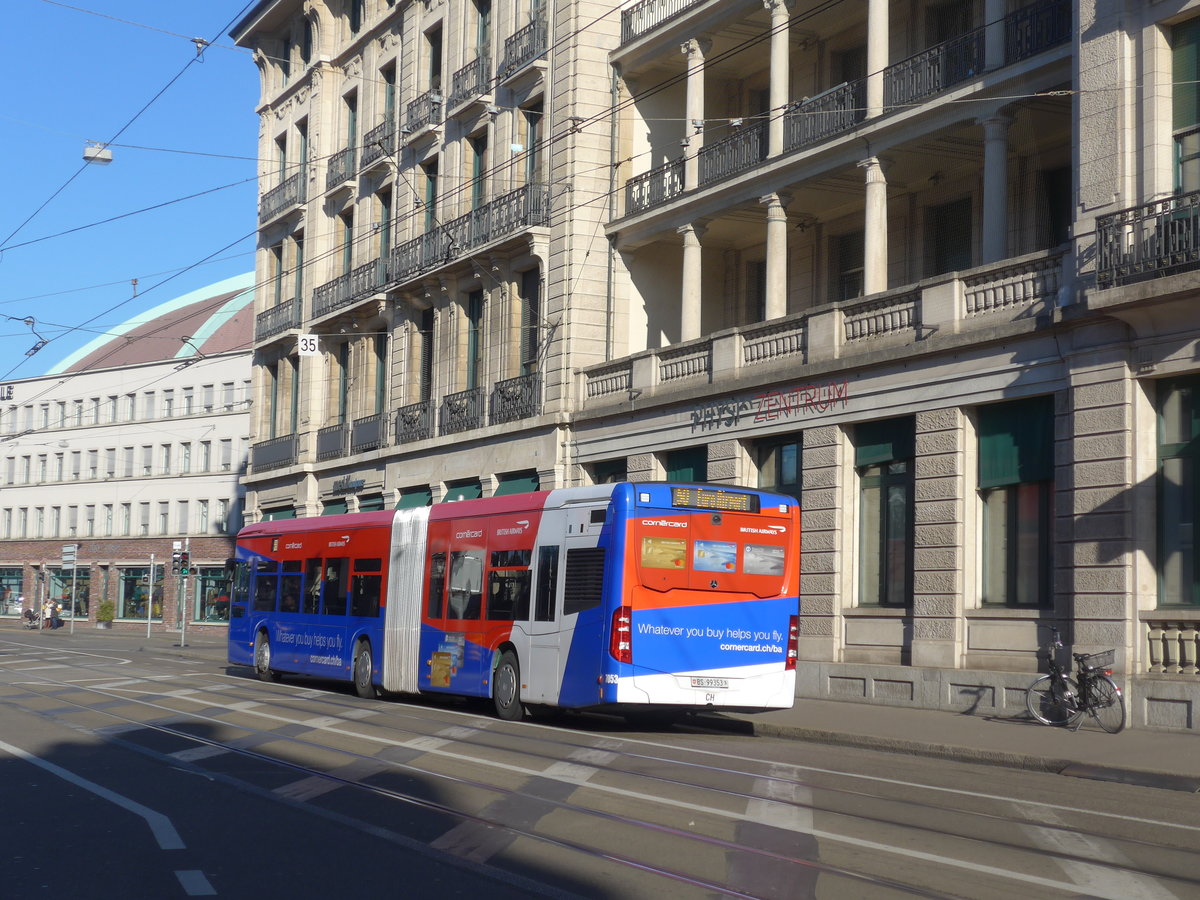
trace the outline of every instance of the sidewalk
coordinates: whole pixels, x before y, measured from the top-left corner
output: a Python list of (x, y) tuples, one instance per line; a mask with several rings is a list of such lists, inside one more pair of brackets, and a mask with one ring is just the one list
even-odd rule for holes
[[(705, 725), (761, 735), (1040, 771), (1200, 793), (1200, 735), (1132, 729), (1111, 736), (1089, 722), (1078, 731), (1039, 725), (1024, 716), (974, 715), (845, 701), (798, 699), (792, 709), (749, 715), (718, 713), (701, 713)], [(189, 629), (182, 647), (179, 633), (154, 632), (148, 639), (144, 632), (101, 630), (78, 623), (73, 636), (66, 628), (40, 635), (7, 621), (0, 625), (0, 638), (19, 636), (38, 639), (49, 645), (88, 651), (106, 647), (222, 663), (226, 660), (225, 630)]]

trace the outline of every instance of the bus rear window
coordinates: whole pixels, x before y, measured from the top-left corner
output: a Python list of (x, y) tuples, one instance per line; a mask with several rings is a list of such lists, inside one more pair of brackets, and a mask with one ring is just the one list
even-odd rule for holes
[(685, 568), (687, 559), (687, 541), (682, 539), (655, 537), (643, 537), (641, 548), (641, 565), (650, 568), (681, 570)]

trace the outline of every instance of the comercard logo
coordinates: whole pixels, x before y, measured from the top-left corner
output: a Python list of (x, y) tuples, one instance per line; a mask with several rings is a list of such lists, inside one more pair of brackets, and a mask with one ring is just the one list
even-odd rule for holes
[(655, 519), (653, 520), (642, 520), (642, 525), (646, 526), (676, 528), (688, 528), (686, 521), (678, 521), (662, 519)]
[(455, 539), (460, 540), (476, 538), (480, 538), (483, 534), (482, 530), (466, 530), (455, 533)]
[(781, 536), (787, 532), (786, 526), (778, 525), (773, 525), (766, 528), (742, 527), (739, 529), (740, 533), (757, 534), (775, 536)]

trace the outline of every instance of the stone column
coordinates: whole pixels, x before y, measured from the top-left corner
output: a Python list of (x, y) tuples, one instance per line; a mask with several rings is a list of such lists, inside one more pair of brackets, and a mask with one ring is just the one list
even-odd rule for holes
[(864, 253), (864, 294), (868, 295), (887, 290), (887, 271), (888, 260), (887, 245), (887, 186), (882, 163), (877, 157), (870, 157), (857, 164), (865, 170)]
[(965, 451), (966, 432), (963, 412), (954, 407), (916, 414), (914, 474), (914, 498), (913, 620), (912, 665), (939, 668), (960, 668), (965, 628), (963, 620), (964, 593)]
[(884, 98), (884, 70), (888, 64), (888, 33), (889, 27), (888, 0), (868, 0), (867, 60), (866, 112), (867, 118), (879, 116), (883, 112)]
[(802, 536), (803, 553), (800, 588), (800, 612), (799, 665), (797, 671), (797, 695), (811, 697), (825, 696), (826, 690), (821, 683), (821, 667), (811, 663), (840, 661), (843, 627), (842, 610), (852, 602), (842, 594), (848, 579), (844, 577), (846, 567), (855, 565), (852, 558), (847, 559), (841, 551), (849, 516), (844, 496), (845, 453), (852, 451), (843, 431), (839, 426), (813, 426), (803, 430), (803, 491)]
[(677, 229), (683, 240), (683, 262), (681, 304), (680, 342), (698, 338), (701, 334), (702, 288), (702, 248), (700, 240), (706, 229), (704, 225), (699, 223), (690, 223)]
[(984, 182), (982, 244), (982, 263), (991, 263), (1007, 257), (1007, 170), (1008, 130), (1012, 120), (1001, 115), (979, 120), (984, 130)]
[(784, 130), (785, 122), (784, 111), (789, 101), (789, 7), (792, 0), (762, 0), (770, 12), (771, 37), (770, 42), (769, 97), (768, 156), (773, 157), (782, 155), (784, 147)]
[(786, 206), (791, 198), (786, 193), (774, 192), (759, 199), (767, 208), (766, 275), (764, 320), (770, 320), (782, 317), (787, 314), (787, 292), (788, 288), (787, 271), (787, 221)]
[(687, 70), (684, 132), (684, 190), (694, 189), (698, 184), (698, 154), (704, 143), (703, 127), (697, 132), (694, 122), (703, 122), (705, 105), (704, 58), (712, 42), (705, 39), (692, 39), (682, 43), (680, 49), (687, 59), (686, 66)]

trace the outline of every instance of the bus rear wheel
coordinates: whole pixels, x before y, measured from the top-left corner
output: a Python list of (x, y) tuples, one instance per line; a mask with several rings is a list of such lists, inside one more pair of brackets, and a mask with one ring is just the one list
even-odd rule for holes
[(254, 658), (255, 670), (260, 680), (272, 682), (278, 682), (281, 677), (280, 673), (270, 668), (271, 654), (270, 641), (265, 633), (261, 632), (256, 636)]
[(520, 672), (517, 657), (512, 651), (504, 651), (493, 674), (493, 700), (496, 713), (499, 718), (510, 721), (517, 721), (523, 719), (524, 709), (520, 695)]
[(365, 641), (360, 641), (357, 646), (354, 661), (354, 682), (355, 690), (358, 696), (365, 699), (376, 699), (377, 691), (373, 681), (373, 664), (370, 645)]

